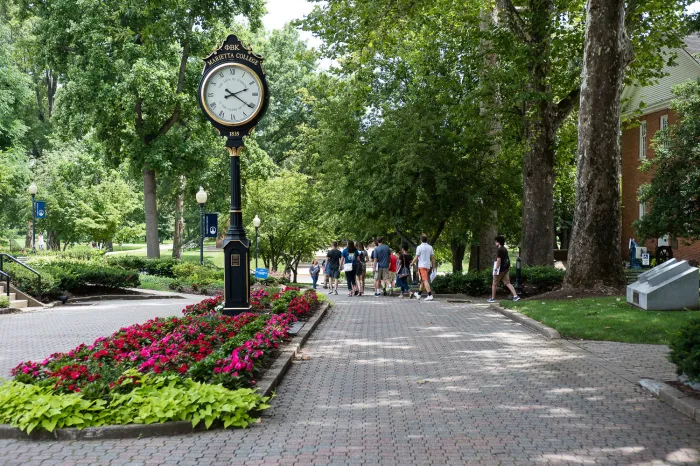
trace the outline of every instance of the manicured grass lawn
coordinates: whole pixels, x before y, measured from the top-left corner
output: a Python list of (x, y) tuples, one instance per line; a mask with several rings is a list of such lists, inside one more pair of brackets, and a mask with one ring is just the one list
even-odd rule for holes
[(516, 310), (555, 329), (565, 338), (656, 344), (668, 344), (670, 335), (675, 333), (695, 319), (700, 319), (700, 311), (645, 311), (627, 304), (624, 297), (602, 297), (562, 300), (532, 300), (516, 302), (508, 301), (500, 302), (505, 307)]

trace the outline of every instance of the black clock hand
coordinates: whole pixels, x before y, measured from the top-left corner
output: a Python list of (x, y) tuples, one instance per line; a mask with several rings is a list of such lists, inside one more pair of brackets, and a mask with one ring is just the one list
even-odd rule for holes
[(234, 93), (230, 91), (227, 89), (224, 90), (230, 94), (224, 97), (226, 98), (234, 96), (235, 98), (236, 94), (247, 91), (249, 89), (245, 88), (247, 89), (243, 89)]
[(255, 106), (246, 102), (236, 95), (234, 94), (231, 95), (236, 98), (242, 102), (243, 103), (250, 108), (254, 108)]

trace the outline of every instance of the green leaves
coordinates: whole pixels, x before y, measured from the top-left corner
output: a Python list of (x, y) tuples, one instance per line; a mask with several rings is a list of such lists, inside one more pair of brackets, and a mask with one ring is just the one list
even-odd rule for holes
[(92, 401), (87, 400), (80, 394), (54, 394), (50, 388), (13, 381), (0, 384), (0, 423), (8, 423), (29, 433), (38, 427), (51, 432), (56, 428), (71, 427), (82, 428), (109, 425), (162, 423), (172, 421), (191, 421), (194, 428), (202, 422), (208, 430), (216, 421), (227, 427), (246, 427), (255, 420), (251, 414), (268, 408), (267, 399), (251, 389), (228, 390), (220, 385), (212, 385), (174, 376), (162, 376), (156, 377), (140, 374), (136, 369), (124, 372), (127, 383), (134, 383), (131, 377), (135, 377), (134, 388), (127, 394), (114, 394), (110, 403), (100, 399)]

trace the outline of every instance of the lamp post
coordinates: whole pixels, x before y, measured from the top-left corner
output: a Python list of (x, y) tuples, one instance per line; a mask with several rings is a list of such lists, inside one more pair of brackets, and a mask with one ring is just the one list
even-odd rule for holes
[(256, 235), (255, 242), (255, 267), (257, 270), (258, 266), (258, 230), (260, 226), (261, 222), (261, 220), (257, 214), (253, 220), (253, 224), (255, 228), (255, 237)]
[(31, 243), (32, 248), (32, 252), (35, 252), (35, 229), (36, 213), (35, 196), (38, 190), (37, 186), (33, 181), (26, 191), (31, 195), (32, 201), (32, 245)]
[(204, 219), (203, 207), (206, 202), (208, 197), (202, 186), (201, 185), (199, 190), (196, 195), (196, 200), (200, 207), (200, 265), (203, 265), (203, 252), (204, 232), (203, 217)]

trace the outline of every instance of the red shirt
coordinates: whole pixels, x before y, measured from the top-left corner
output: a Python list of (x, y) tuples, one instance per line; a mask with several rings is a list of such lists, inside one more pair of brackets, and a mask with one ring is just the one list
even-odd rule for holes
[(396, 255), (392, 253), (390, 256), (390, 262), (389, 271), (392, 272), (396, 272), (397, 270), (397, 259)]

